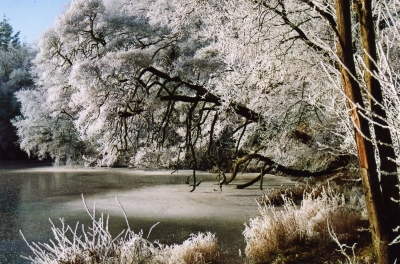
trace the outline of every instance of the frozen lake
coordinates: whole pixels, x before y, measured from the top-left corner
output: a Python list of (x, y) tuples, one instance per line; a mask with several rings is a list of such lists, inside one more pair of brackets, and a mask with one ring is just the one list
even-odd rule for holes
[[(43, 166), (35, 163), (16, 163), (0, 162), (0, 214), (1, 218), (0, 235), (0, 263), (30, 263), (19, 256), (32, 254), (19, 233), (20, 229), (29, 242), (46, 242), (53, 238), (50, 228), (49, 218), (57, 225), (61, 217), (70, 225), (74, 227), (77, 221), (86, 225), (91, 222), (82, 203), (81, 193), (84, 195), (87, 205), (92, 208), (95, 202), (97, 214), (104, 213), (110, 215), (110, 229), (114, 236), (127, 227), (122, 212), (115, 199), (116, 196), (127, 213), (131, 228), (136, 232), (142, 230), (146, 236), (149, 230), (155, 223), (160, 222), (151, 232), (149, 240), (157, 240), (165, 244), (181, 243), (193, 233), (209, 231), (215, 233), (221, 246), (223, 263), (244, 263), (239, 257), (239, 249), (244, 253), (245, 243), (242, 234), (245, 222), (259, 214), (255, 199), (263, 193), (257, 185), (241, 190), (236, 189), (234, 185), (223, 186), (222, 192), (216, 184), (216, 174), (197, 172), (198, 179), (204, 180), (193, 193), (190, 187), (184, 183), (192, 172), (183, 170), (171, 175), (171, 171), (155, 170), (149, 171), (124, 168), (61, 168), (53, 167), (49, 164)], [(264, 186), (274, 186), (294, 183), (280, 176), (265, 175)], [(254, 177), (256, 173), (239, 175), (235, 183), (242, 183)]]

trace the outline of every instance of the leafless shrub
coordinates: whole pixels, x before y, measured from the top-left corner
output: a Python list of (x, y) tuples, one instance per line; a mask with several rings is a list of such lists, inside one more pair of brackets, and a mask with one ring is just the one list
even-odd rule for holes
[(260, 205), (259, 209), (262, 216), (250, 220), (250, 223), (245, 228), (244, 234), (247, 244), (245, 252), (250, 262), (255, 263), (270, 261), (271, 256), (279, 251), (296, 244), (308, 242), (319, 243), (324, 243), (332, 241), (328, 229), (327, 220), (330, 224), (330, 228), (340, 237), (346, 237), (355, 228), (361, 217), (360, 210), (356, 210), (346, 202), (342, 194), (338, 194), (329, 189), (323, 189), (320, 195), (316, 195), (312, 192), (305, 195), (300, 207), (296, 206), (293, 200), (284, 195), (281, 196), (284, 202), (283, 209), (276, 208), (272, 205)]

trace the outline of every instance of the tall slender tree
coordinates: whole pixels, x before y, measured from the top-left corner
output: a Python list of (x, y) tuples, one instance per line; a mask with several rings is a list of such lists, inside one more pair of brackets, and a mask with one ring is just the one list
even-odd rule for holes
[(13, 34), (13, 29), (6, 18), (3, 18), (3, 21), (0, 22), (0, 49), (3, 50), (8, 50), (10, 46), (11, 47), (18, 47), (20, 44), (19, 36), (20, 32)]
[[(399, 191), (397, 186), (399, 182), (397, 170), (397, 166), (395, 162), (396, 158), (392, 139), (387, 120), (387, 115), (383, 105), (383, 96), (381, 86), (379, 80), (373, 75), (377, 73), (377, 68), (376, 64), (377, 60), (375, 29), (372, 12), (372, 0), (357, 0), (353, 3), (358, 14), (363, 52), (363, 57), (365, 66), (364, 73), (364, 80), (370, 96), (369, 102), (372, 114), (373, 125), (378, 153), (380, 160), (380, 164), (379, 168), (380, 174), (381, 189), (384, 203), (385, 214), (388, 231), (389, 241), (393, 241), (396, 236), (393, 230), (400, 225), (400, 206), (393, 200), (399, 200)], [(390, 257), (396, 256), (400, 250), (400, 244), (389, 246)], [(392, 257), (390, 261), (395, 261)]]
[[(385, 112), (381, 106), (383, 102), (382, 92), (379, 83), (372, 74), (375, 70), (374, 62), (376, 58), (374, 29), (372, 14), (371, 0), (365, 0), (354, 2), (360, 21), (361, 40), (363, 48), (364, 60), (366, 65), (364, 79), (369, 92), (370, 100), (367, 104), (371, 109), (374, 130), (371, 132), (367, 113), (360, 86), (356, 79), (357, 75), (353, 55), (353, 45), (350, 0), (335, 0), (338, 38), (337, 53), (341, 63), (342, 85), (346, 94), (354, 126), (360, 165), (360, 173), (363, 184), (373, 241), (374, 248), (378, 259), (378, 263), (395, 263), (398, 252), (397, 246), (388, 246), (395, 237), (393, 230), (400, 223), (399, 204), (394, 203), (391, 199), (398, 198), (398, 191), (396, 185), (398, 181), (395, 159), (395, 155), (389, 129), (387, 128)], [(380, 160), (378, 162), (371, 135), (377, 140), (377, 146)], [(383, 172), (380, 179), (379, 170)]]

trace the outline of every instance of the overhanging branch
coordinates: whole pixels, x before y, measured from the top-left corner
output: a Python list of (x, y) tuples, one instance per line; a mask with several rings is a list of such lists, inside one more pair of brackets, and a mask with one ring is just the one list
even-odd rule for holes
[[(173, 82), (185, 85), (188, 88), (196, 92), (197, 97), (192, 97), (176, 95), (163, 96), (159, 98), (162, 100), (172, 100), (177, 99), (177, 101), (190, 102), (196, 102), (203, 101), (216, 104), (214, 105), (221, 105), (221, 98), (209, 92), (205, 87), (201, 85), (197, 85), (183, 80), (177, 76), (172, 77), (168, 74), (157, 69), (153, 67), (148, 67), (141, 70), (138, 77), (139, 79), (147, 72), (148, 72), (160, 78), (164, 79), (168, 82)], [(232, 103), (229, 104), (232, 110), (237, 114), (251, 121), (258, 122), (261, 118), (260, 114), (238, 103)], [(165, 88), (166, 81), (164, 85)]]
[(225, 181), (226, 184), (231, 183), (236, 177), (238, 173), (240, 166), (241, 165), (253, 159), (257, 159), (264, 162), (266, 165), (271, 167), (275, 171), (279, 172), (284, 173), (291, 176), (300, 177), (320, 176), (335, 172), (341, 169), (343, 165), (342, 164), (319, 171), (300, 170), (287, 167), (279, 164), (275, 162), (271, 159), (267, 157), (257, 153), (251, 153), (237, 160), (234, 164), (232, 173), (229, 179)]

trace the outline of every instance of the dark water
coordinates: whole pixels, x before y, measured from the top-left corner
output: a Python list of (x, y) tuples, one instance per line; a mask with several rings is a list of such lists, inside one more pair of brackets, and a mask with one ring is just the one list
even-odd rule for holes
[[(77, 221), (88, 224), (90, 220), (83, 207), (79, 208), (72, 208), (66, 204), (70, 201), (80, 200), (82, 192), (87, 196), (134, 189), (146, 186), (158, 185), (181, 184), (182, 178), (173, 176), (165, 177), (151, 177), (133, 176), (107, 170), (102, 171), (96, 170), (87, 172), (37, 171), (29, 167), (37, 167), (37, 164), (11, 163), (0, 162), (0, 263), (30, 263), (20, 255), (29, 256), (31, 252), (23, 240), (19, 230), (23, 233), (29, 242), (47, 242), (53, 237), (50, 227), (49, 218), (56, 224), (60, 222), (56, 219), (62, 218), (70, 225), (74, 226)], [(226, 260), (222, 263), (243, 263), (238, 257), (239, 248), (244, 251), (244, 240), (242, 233), (244, 227), (243, 223), (233, 222), (228, 219), (221, 221), (208, 218), (184, 219), (148, 219), (141, 217), (129, 216), (129, 220), (134, 230), (142, 229), (146, 235), (153, 224), (160, 222), (152, 231), (149, 240), (157, 240), (164, 244), (181, 243), (193, 233), (209, 231), (217, 233), (218, 241), (222, 248), (222, 255)], [(124, 217), (110, 215), (110, 231), (115, 235), (126, 227)]]

